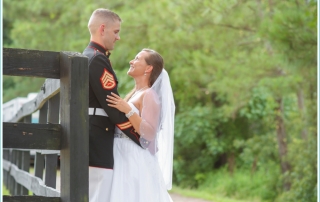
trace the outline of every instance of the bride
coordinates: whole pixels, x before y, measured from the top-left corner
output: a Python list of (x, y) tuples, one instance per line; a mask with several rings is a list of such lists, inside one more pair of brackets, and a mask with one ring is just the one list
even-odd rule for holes
[(140, 135), (140, 147), (130, 139), (117, 128), (115, 132), (114, 149), (114, 170), (110, 202), (168, 202), (173, 201), (167, 191), (171, 189), (172, 185), (172, 175), (174, 119), (174, 114), (175, 108), (172, 91), (168, 74), (164, 68), (163, 60), (160, 54), (153, 50), (149, 49), (143, 49), (134, 59), (130, 61), (130, 68), (127, 73), (135, 79), (135, 88), (122, 100), (118, 95), (114, 94), (107, 97), (108, 105), (117, 109), (125, 113), (134, 128)]

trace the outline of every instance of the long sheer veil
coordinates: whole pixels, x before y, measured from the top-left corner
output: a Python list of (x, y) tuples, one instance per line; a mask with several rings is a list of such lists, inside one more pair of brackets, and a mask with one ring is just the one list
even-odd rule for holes
[(162, 173), (164, 182), (169, 191), (172, 187), (172, 178), (173, 156), (174, 132), (174, 119), (175, 107), (173, 95), (169, 77), (167, 72), (164, 68), (161, 73), (151, 88), (147, 90), (144, 96), (143, 101), (143, 107), (141, 111), (141, 115), (142, 121), (140, 127), (140, 131), (141, 135), (140, 142), (144, 148), (149, 150), (151, 154), (156, 156)]

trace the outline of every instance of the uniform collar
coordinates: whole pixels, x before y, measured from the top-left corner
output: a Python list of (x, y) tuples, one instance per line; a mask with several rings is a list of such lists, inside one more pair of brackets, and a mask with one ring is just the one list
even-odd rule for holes
[(108, 51), (101, 45), (95, 42), (91, 41), (88, 46), (90, 46), (96, 49), (100, 52), (107, 56), (108, 57), (112, 54)]

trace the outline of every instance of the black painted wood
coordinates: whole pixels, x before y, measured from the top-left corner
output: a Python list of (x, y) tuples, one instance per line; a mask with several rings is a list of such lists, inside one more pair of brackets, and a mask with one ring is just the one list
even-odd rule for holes
[(3, 123), (3, 148), (8, 148), (31, 149), (44, 149), (59, 150), (60, 148), (61, 126), (58, 124), (41, 124), (19, 123)]
[(43, 179), (44, 162), (44, 155), (40, 154), (42, 153), (36, 152), (35, 159), (34, 167), (35, 173), (34, 175), (39, 178), (42, 179)]
[(60, 93), (59, 93), (55, 95), (55, 96), (48, 100), (48, 111), (47, 122), (52, 123), (59, 123), (59, 119), (60, 101)]
[[(40, 152), (36, 152), (35, 157), (34, 167), (35, 171), (35, 176), (41, 179), (43, 179), (44, 165), (45, 164), (44, 157)], [(45, 102), (42, 107), (39, 111), (39, 123), (46, 123), (47, 121), (47, 120), (48, 102)]]
[(47, 118), (48, 106), (48, 102), (45, 102), (42, 107), (39, 111), (39, 123), (45, 123), (43, 124), (47, 123)]
[(51, 188), (56, 188), (56, 181), (57, 163), (57, 154), (46, 154), (45, 157), (45, 179), (44, 181), (46, 186), (53, 187)]
[[(29, 172), (30, 166), (30, 151), (22, 151), (22, 157), (21, 170), (28, 172)], [(28, 189), (26, 187), (22, 186), (21, 193), (21, 195), (28, 195)]]
[[(10, 175), (10, 171), (8, 171), (7, 188), (9, 192), (10, 194), (11, 192), (11, 183), (12, 179)], [(9, 149), (8, 160), (10, 163), (12, 160), (12, 149)]]
[[(16, 159), (15, 164), (20, 170), (22, 166), (22, 151), (17, 150), (16, 153)], [(14, 194), (15, 195), (20, 195), (21, 193), (22, 186), (21, 185), (17, 183), (15, 187)]]
[[(15, 186), (16, 186), (16, 182), (12, 176), (10, 174), (10, 188), (9, 190), (10, 194), (14, 194)], [(16, 161), (16, 150), (12, 150), (11, 157), (11, 158), (10, 162), (13, 163)]]
[(31, 50), (25, 49), (21, 49), (3, 48), (3, 75), (20, 76), (40, 77), (45, 78), (60, 78), (59, 57), (59, 52), (47, 51)]
[[(63, 202), (80, 201), (88, 201), (88, 88), (89, 84), (88, 77), (88, 58), (78, 53), (66, 52), (58, 53), (58, 60), (54, 59), (55, 52), (38, 51), (18, 49), (4, 49), (4, 66), (3, 71), (4, 75), (30, 76), (52, 78), (60, 78), (60, 82), (55, 79), (47, 79), (36, 98), (24, 105), (10, 122), (31, 122), (30, 115), (44, 106), (44, 110), (40, 110), (40, 117), (42, 124), (3, 123), (3, 148), (41, 149), (58, 150), (61, 149), (61, 198), (57, 197), (60, 193), (56, 190), (44, 185), (42, 180), (25, 171), (26, 161), (25, 153), (23, 151), (22, 165), (21, 171), (16, 165), (5, 162), (8, 168), (10, 168), (9, 186), (13, 192), (16, 188), (15, 185), (16, 181), (38, 195), (45, 196), (54, 196), (49, 198), (45, 197), (18, 196), (6, 197), (5, 201), (49, 201), (54, 198)], [(50, 154), (46, 158), (46, 173), (53, 179), (51, 172), (56, 173), (55, 165), (49, 163), (57, 162), (57, 157)], [(43, 166), (36, 167), (44, 163), (43, 155), (36, 153), (35, 174), (42, 177), (43, 171)], [(17, 152), (13, 151), (9, 158), (11, 162), (15, 162)], [(59, 105), (56, 103), (61, 103), (61, 125), (59, 125)], [(54, 186), (46, 176), (45, 180), (47, 185)], [(48, 109), (44, 105), (48, 101)], [(61, 99), (57, 95), (60, 91)], [(26, 146), (21, 143), (26, 141)], [(37, 57), (44, 59), (39, 61)]]
[(89, 86), (88, 75), (88, 58), (82, 55), (66, 52), (61, 52), (60, 57), (60, 94), (61, 116), (60, 114), (62, 129), (61, 156), (60, 172), (61, 170), (61, 198), (63, 202), (76, 201), (80, 202), (84, 201), (88, 201), (88, 130), (88, 90)]
[(60, 197), (52, 197), (34, 196), (8, 196), (4, 195), (3, 197), (3, 201), (6, 202), (61, 202), (61, 201)]
[[(30, 151), (18, 151), (20, 158), (18, 168), (25, 171), (29, 172), (30, 162)], [(16, 195), (28, 195), (28, 189), (27, 189), (23, 186), (19, 184), (18, 185), (17, 184), (18, 188)], [(24, 123), (31, 123), (32, 121), (32, 114), (25, 116), (23, 120), (24, 120)]]
[[(8, 174), (9, 172), (7, 170), (3, 169), (3, 178), (4, 176), (3, 182), (6, 188), (8, 189), (8, 184), (9, 174)], [(3, 159), (7, 160), (8, 162), (9, 160), (9, 150), (7, 149), (3, 149)]]
[(22, 122), (27, 123), (31, 123), (32, 119), (32, 116), (30, 115), (28, 115), (24, 117), (24, 121)]
[[(58, 157), (57, 154), (46, 154), (45, 157), (45, 170), (46, 168), (45, 177), (45, 184), (50, 187), (55, 188), (56, 188), (56, 183), (57, 165), (57, 161)], [(59, 123), (59, 119), (60, 99), (60, 92), (56, 95), (48, 100), (48, 111), (47, 122), (50, 123)]]

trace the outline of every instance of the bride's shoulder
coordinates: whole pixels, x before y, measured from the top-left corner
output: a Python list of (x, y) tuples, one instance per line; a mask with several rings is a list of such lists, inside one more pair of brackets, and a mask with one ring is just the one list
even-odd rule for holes
[(146, 90), (142, 93), (141, 98), (144, 101), (153, 101), (157, 103), (159, 102), (159, 97), (155, 90), (151, 88), (150, 88)]

